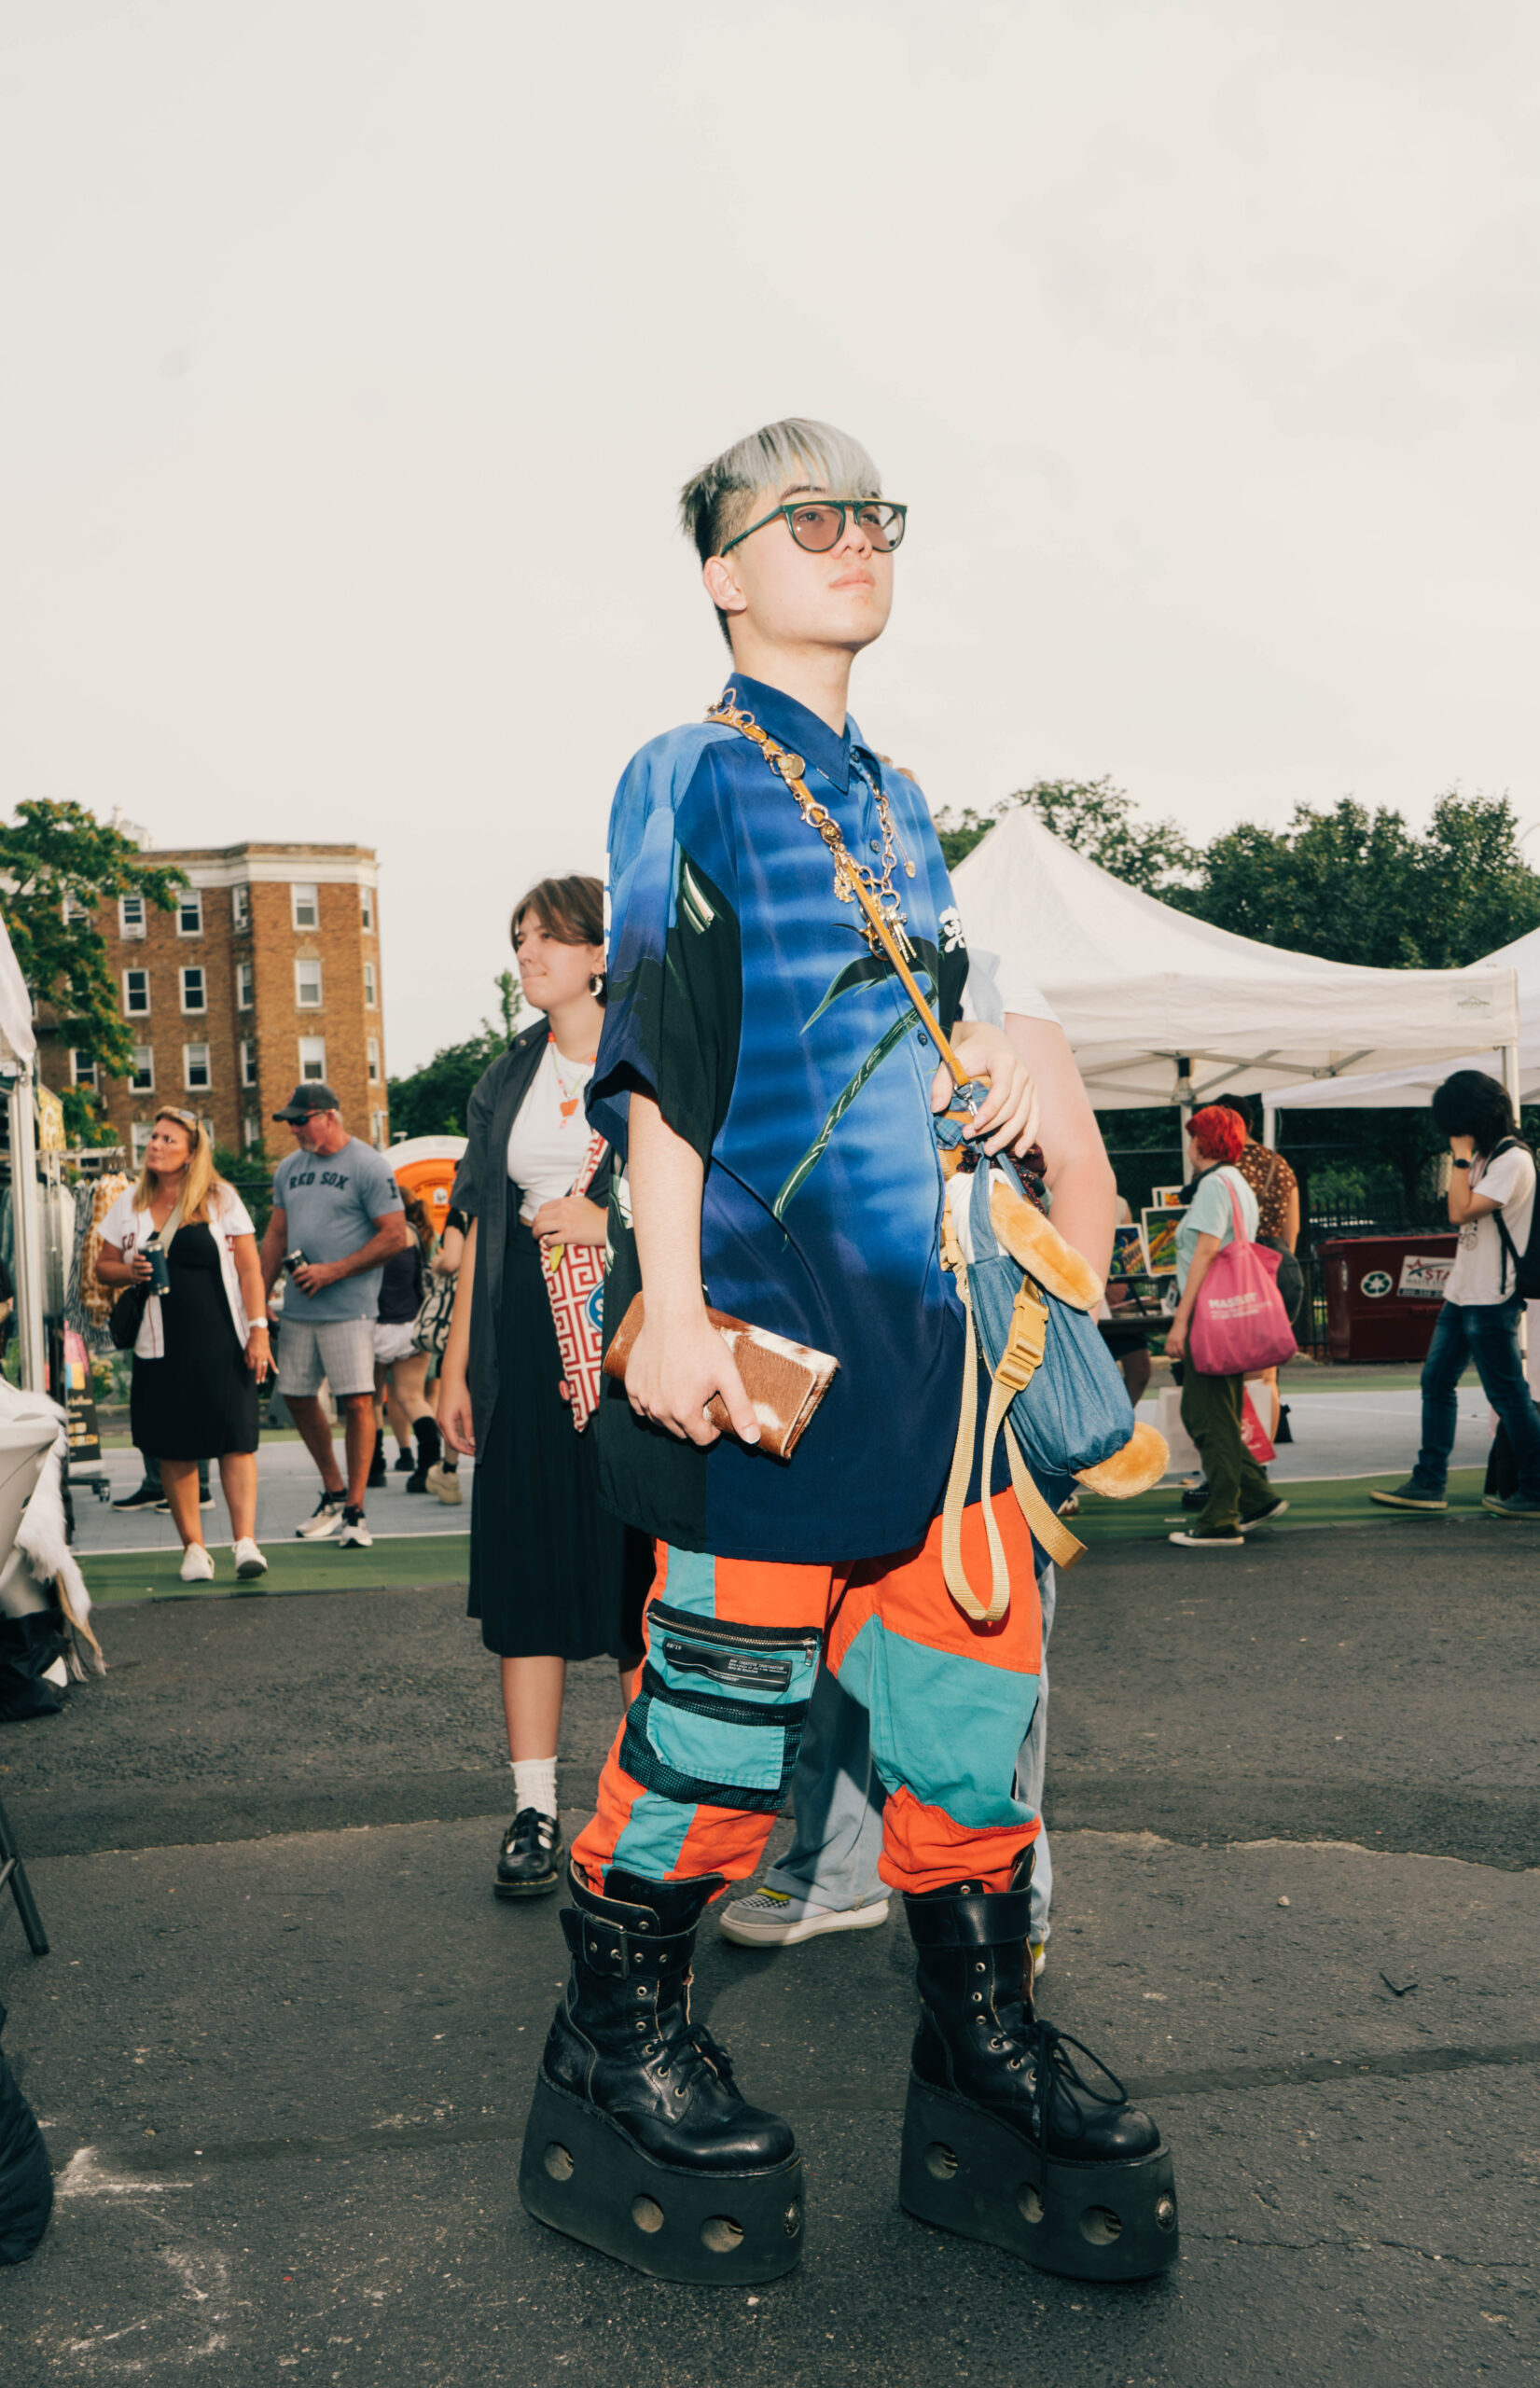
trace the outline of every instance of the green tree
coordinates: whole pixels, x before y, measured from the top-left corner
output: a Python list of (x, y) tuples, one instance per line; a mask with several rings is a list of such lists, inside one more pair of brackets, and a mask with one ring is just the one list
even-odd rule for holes
[[(150, 868), (131, 840), (74, 801), (22, 799), (12, 822), (0, 824), (0, 903), (20, 967), (38, 1011), (49, 1014), (71, 1045), (89, 1054), (105, 1076), (123, 1077), (132, 1070), (133, 1036), (119, 1009), (118, 993), (96, 916), (104, 905), (125, 893), (139, 892), (160, 910), (173, 909), (186, 875), (173, 868)], [(62, 1090), (67, 1133), (86, 1141), (101, 1129), (104, 1116), (94, 1090), (80, 1088)]]
[(998, 819), (1016, 807), (1029, 807), (1054, 835), (1112, 874), (1149, 894), (1167, 899), (1191, 881), (1200, 858), (1176, 824), (1168, 820), (1149, 824), (1139, 819), (1129, 796), (1105, 777), (1095, 781), (1047, 780), (1032, 783), (981, 813), (970, 808), (955, 813), (948, 810), (936, 818), (944, 858), (951, 868), (978, 845)]
[(1451, 790), (1437, 799), (1426, 832), (1412, 832), (1395, 809), (1370, 810), (1350, 797), (1325, 810), (1300, 805), (1285, 830), (1244, 823), (1214, 838), (1202, 853), (1197, 886), (1172, 891), (1169, 899), (1206, 920), (1263, 942), (1336, 960), (1384, 967), (1459, 967), (1473, 962), (1540, 923), (1540, 877), (1524, 862), (1508, 798), (1464, 797)]
[(478, 1035), (437, 1051), (420, 1070), (405, 1077), (390, 1079), (388, 1088), (392, 1132), (395, 1135), (464, 1134), (470, 1095), (478, 1080), (511, 1042), (523, 1002), (515, 973), (505, 970), (496, 979), (502, 1025), (484, 1020)]

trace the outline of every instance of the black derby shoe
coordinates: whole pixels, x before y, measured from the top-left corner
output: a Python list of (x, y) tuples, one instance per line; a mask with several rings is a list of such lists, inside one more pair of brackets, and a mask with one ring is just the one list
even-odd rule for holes
[(558, 1887), (563, 1847), (559, 1818), (530, 1809), (520, 1811), (505, 1833), (494, 1881), (494, 1893), (499, 1898), (511, 1899), (549, 1895)]

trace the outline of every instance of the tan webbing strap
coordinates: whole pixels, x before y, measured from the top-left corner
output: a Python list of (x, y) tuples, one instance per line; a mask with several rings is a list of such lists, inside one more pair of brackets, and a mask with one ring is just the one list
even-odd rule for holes
[[(995, 1622), (1006, 1613), (1010, 1590), (1008, 1572), (996, 1521), (987, 1497), (983, 1506), (992, 1561), (992, 1598), (988, 1608), (981, 1604), (971, 1587), (962, 1555), (962, 1523), (975, 1451), (978, 1346), (964, 1264), (960, 1263), (956, 1270), (958, 1291), (964, 1312), (966, 1338), (963, 1392), (957, 1437), (942, 1513), (942, 1564), (947, 1590), (964, 1614), (976, 1622)], [(993, 1436), (989, 1434), (985, 1463), (988, 1467), (992, 1454)]]

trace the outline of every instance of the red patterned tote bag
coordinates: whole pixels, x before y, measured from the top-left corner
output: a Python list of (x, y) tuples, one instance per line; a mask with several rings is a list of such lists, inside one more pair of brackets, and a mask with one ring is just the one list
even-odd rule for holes
[[(604, 1245), (550, 1245), (544, 1256), (543, 1265), (564, 1374), (558, 1391), (570, 1404), (575, 1430), (581, 1432), (595, 1409), (600, 1395), (603, 1349)], [(576, 1196), (587, 1192), (609, 1150), (603, 1136), (594, 1135), (571, 1191)]]

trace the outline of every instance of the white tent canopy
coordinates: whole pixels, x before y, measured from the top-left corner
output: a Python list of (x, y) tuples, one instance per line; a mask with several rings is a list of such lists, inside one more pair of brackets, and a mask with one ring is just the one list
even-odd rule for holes
[(1512, 965), (1461, 971), (1385, 970), (1343, 965), (1271, 947), (1196, 920), (1120, 882), (1059, 840), (1024, 807), (1004, 817), (952, 875), (971, 959), (970, 990), (979, 1011), (1034, 1009), (1027, 991), (1040, 989), (1061, 1019), (1094, 1105), (1100, 1110), (1202, 1102), (1222, 1091), (1260, 1092), (1274, 1105), (1297, 1099), (1281, 1090), (1446, 1058), (1450, 1068), (1477, 1042), (1497, 1049), (1517, 1045), (1519, 1011)]
[(1292, 1090), (1277, 1105), (1289, 1108), (1423, 1106), (1438, 1084), (1457, 1069), (1478, 1069), (1505, 1081), (1517, 1101), (1540, 1102), (1540, 929), (1536, 929), (1470, 966), (1465, 976), (1512, 968), (1517, 979), (1519, 1009), (1516, 1076), (1509, 1076), (1503, 1049), (1495, 1045), (1450, 1059), (1423, 1060), (1402, 1069)]

